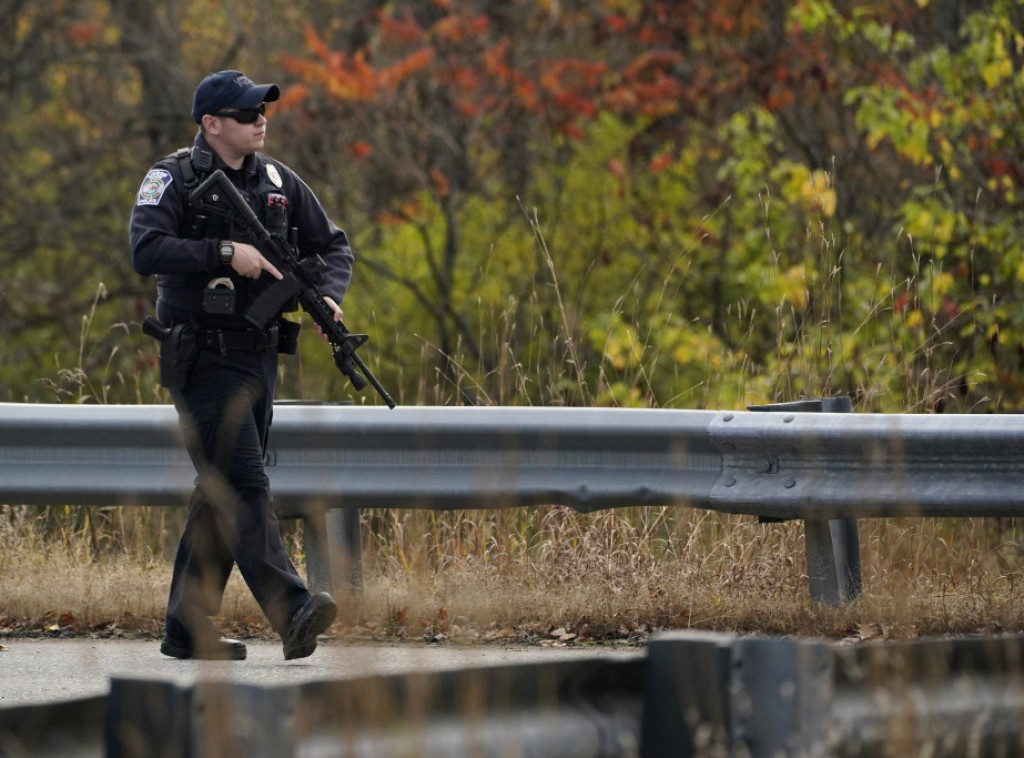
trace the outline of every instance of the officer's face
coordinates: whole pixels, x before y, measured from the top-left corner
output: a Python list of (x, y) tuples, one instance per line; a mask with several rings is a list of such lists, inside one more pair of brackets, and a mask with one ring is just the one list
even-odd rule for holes
[(217, 116), (221, 131), (220, 138), (228, 147), (239, 154), (245, 155), (254, 152), (263, 148), (265, 141), (267, 122), (266, 117), (261, 114), (253, 123), (242, 123), (228, 115)]
[(261, 112), (252, 123), (245, 123), (246, 117), (241, 122), (223, 113), (218, 115), (204, 115), (202, 123), (208, 143), (229, 166), (238, 169), (246, 156), (262, 148), (265, 140), (267, 120)]

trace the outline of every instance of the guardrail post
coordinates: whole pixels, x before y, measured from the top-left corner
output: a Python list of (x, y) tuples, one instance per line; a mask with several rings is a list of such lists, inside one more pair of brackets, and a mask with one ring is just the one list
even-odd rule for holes
[(328, 511), (326, 523), (334, 579), (337, 591), (348, 590), (359, 594), (362, 590), (363, 584), (361, 513), (359, 508), (335, 508)]
[(649, 641), (642, 731), (641, 758), (713, 756), (726, 755), (771, 756), (815, 756), (832, 754), (826, 751), (830, 712), (833, 702), (833, 654), (830, 642), (763, 638), (746, 639), (731, 634), (689, 631), (658, 634)]
[(324, 505), (308, 506), (302, 515), (303, 527), (303, 547), (305, 552), (307, 583), (312, 591), (326, 591), (334, 595), (336, 585), (332, 565), (332, 555), (330, 535), (328, 528), (328, 511)]
[(729, 683), (731, 670), (731, 646), (736, 637), (730, 634), (698, 631), (660, 633), (649, 640), (645, 676), (644, 706), (641, 733), (641, 758), (687, 758), (698, 755), (730, 755), (731, 751)]
[[(362, 586), (362, 553), (359, 509), (331, 508), (325, 503), (318, 502), (314, 504), (307, 504), (302, 513), (303, 527), (303, 546), (306, 558), (307, 582), (312, 591), (326, 591), (334, 595), (342, 588), (343, 577), (348, 577), (347, 590), (360, 591)], [(277, 400), (274, 406), (353, 406), (354, 401)]]
[[(804, 519), (805, 529), (805, 544), (810, 591), (813, 600), (831, 605), (840, 605), (856, 599), (863, 592), (858, 522), (853, 518), (827, 519), (809, 519)], [(850, 397), (835, 397), (747, 407), (750, 411), (773, 412), (809, 412), (848, 413), (852, 411)]]
[(194, 755), (191, 716), (193, 705), (193, 693), (191, 688), (172, 682), (158, 682), (116, 677), (111, 680), (105, 717), (106, 747), (105, 758), (171, 758)]
[(805, 519), (805, 545), (811, 598), (816, 601), (831, 605), (839, 605), (854, 600), (862, 593), (862, 584), (858, 525), (855, 519), (835, 519), (831, 520)]
[(732, 675), (730, 681), (731, 725), (733, 754), (757, 756), (828, 756), (828, 728), (834, 700), (833, 693), (834, 659), (832, 645), (823, 641), (759, 638), (736, 638), (732, 647)]

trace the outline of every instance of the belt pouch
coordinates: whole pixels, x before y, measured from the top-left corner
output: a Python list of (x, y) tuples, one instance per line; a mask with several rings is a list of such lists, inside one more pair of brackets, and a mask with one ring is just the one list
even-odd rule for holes
[(301, 328), (301, 324), (287, 319), (282, 319), (279, 323), (279, 329), (277, 347), (278, 353), (283, 354), (292, 355), (296, 353), (298, 348), (298, 338)]
[(236, 292), (233, 282), (227, 277), (220, 277), (211, 281), (203, 291), (203, 313), (213, 315), (233, 315), (236, 311)]

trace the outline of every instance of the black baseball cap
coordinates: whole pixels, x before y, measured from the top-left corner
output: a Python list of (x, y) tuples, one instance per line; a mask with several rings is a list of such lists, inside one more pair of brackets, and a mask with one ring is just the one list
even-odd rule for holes
[(225, 109), (243, 109), (254, 108), (265, 102), (275, 102), (280, 96), (279, 87), (275, 84), (255, 84), (241, 72), (233, 70), (226, 70), (211, 74), (202, 80), (195, 90), (191, 114), (194, 121), (200, 124), (203, 115), (216, 113)]

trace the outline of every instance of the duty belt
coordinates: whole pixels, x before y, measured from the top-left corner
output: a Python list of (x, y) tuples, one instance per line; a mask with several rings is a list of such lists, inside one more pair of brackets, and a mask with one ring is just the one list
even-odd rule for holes
[(257, 353), (265, 352), (277, 347), (279, 336), (279, 327), (275, 325), (264, 331), (254, 329), (236, 330), (200, 328), (197, 333), (197, 344), (202, 349), (214, 350), (223, 354), (229, 351), (237, 351)]

